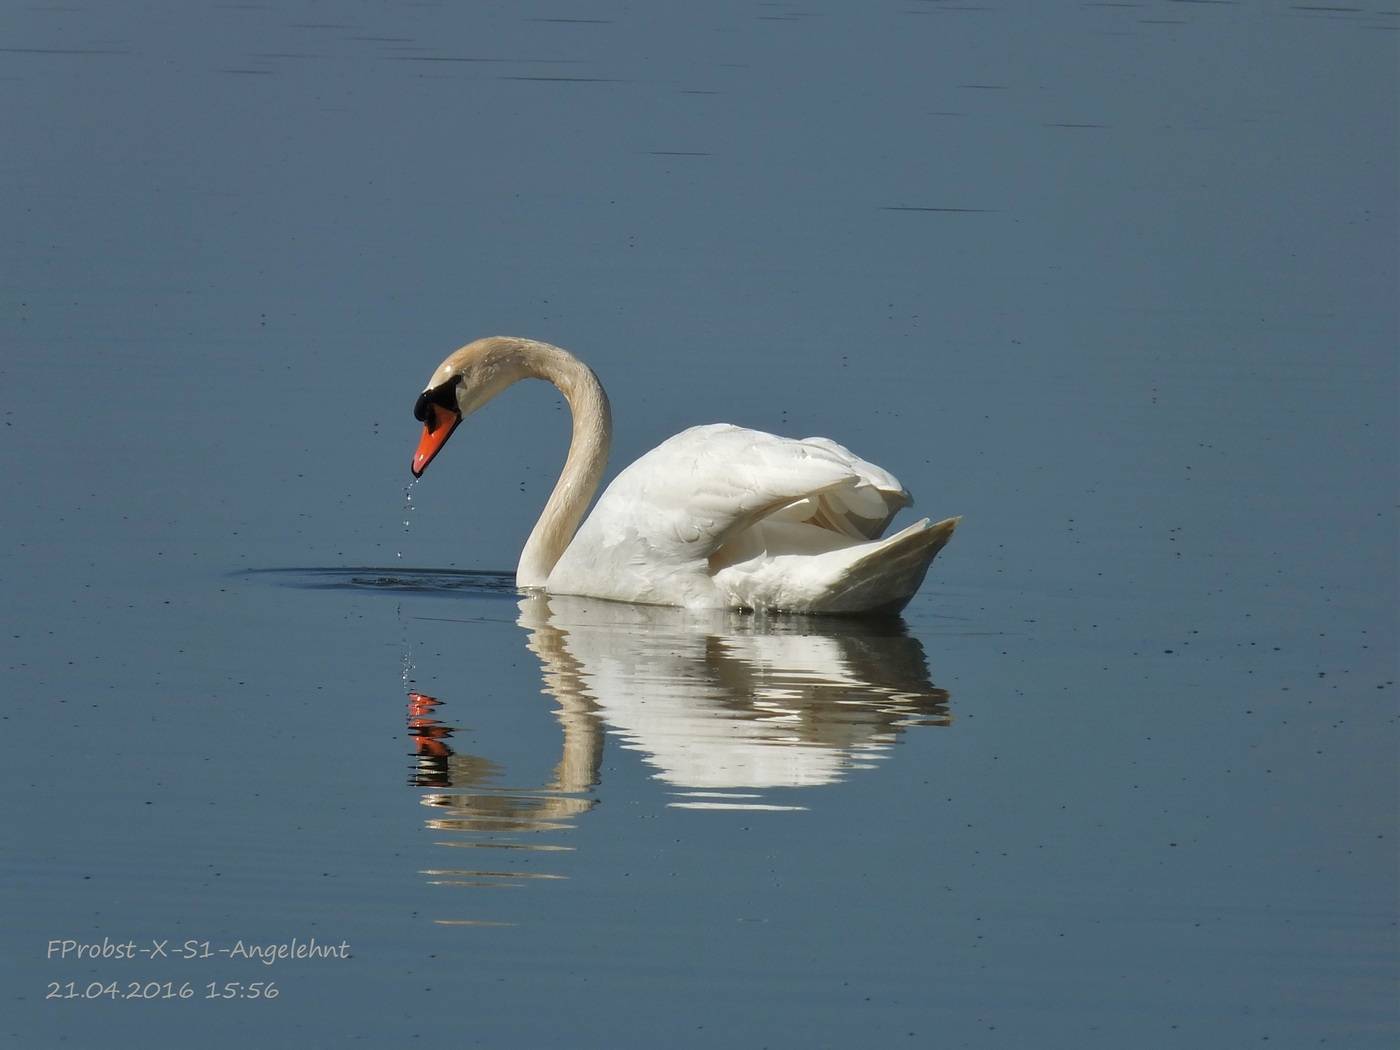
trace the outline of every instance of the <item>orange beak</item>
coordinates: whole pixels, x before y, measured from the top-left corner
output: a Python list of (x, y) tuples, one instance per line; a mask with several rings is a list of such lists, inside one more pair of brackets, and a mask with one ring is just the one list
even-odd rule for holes
[(423, 434), (412, 463), (412, 472), (415, 477), (419, 477), (429, 463), (441, 449), (462, 418), (459, 413), (434, 403), (428, 406), (429, 410)]

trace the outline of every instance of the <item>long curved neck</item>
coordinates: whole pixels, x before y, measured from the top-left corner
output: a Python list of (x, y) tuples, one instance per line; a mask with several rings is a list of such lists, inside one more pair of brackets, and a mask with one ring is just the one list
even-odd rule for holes
[(550, 572), (572, 539), (601, 480), (609, 454), (612, 431), (610, 404), (594, 372), (566, 351), (542, 342), (520, 341), (520, 360), (527, 374), (552, 382), (568, 401), (572, 416), (572, 439), (565, 465), (549, 498), (522, 551), (516, 574), (517, 586), (544, 588)]

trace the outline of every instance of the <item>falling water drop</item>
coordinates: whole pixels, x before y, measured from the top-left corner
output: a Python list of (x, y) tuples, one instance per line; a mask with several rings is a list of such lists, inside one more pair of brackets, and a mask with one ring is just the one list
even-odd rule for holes
[[(413, 674), (414, 669), (411, 640), (408, 631), (408, 625), (400, 603), (396, 608), (396, 615), (401, 625), (401, 644), (403, 655), (403, 663), (401, 677), (405, 692), (411, 692), (414, 683)], [(403, 523), (405, 538), (409, 532), (414, 508), (412, 498), (412, 489), (418, 480), (414, 478), (405, 485), (404, 519)], [(403, 557), (403, 550), (399, 549), (396, 556), (401, 561)]]
[[(414, 508), (412, 498), (412, 488), (416, 484), (418, 479), (414, 478), (407, 483), (405, 487), (405, 502), (404, 511), (405, 517), (403, 522), (405, 537), (409, 532)], [(403, 550), (401, 549), (397, 552), (396, 557), (401, 560), (403, 557)]]

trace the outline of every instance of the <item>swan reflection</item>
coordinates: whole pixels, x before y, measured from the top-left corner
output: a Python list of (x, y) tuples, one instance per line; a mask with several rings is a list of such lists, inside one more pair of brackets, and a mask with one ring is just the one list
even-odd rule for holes
[[(406, 730), (415, 747), (411, 782), (433, 814), (425, 824), (443, 847), (466, 850), (463, 863), (422, 872), (438, 884), (504, 887), (567, 876), (535, 870), (508, 870), (538, 853), (572, 851), (566, 836), (597, 802), (605, 733), (641, 759), (671, 792), (670, 806), (696, 809), (801, 810), (799, 790), (833, 784), (887, 756), (907, 727), (950, 725), (949, 692), (932, 684), (923, 647), (898, 618), (847, 619), (634, 605), (589, 598), (536, 594), (519, 600), (509, 573), (394, 568), (251, 569), (237, 575), (309, 589), (346, 589), (492, 603), (515, 597), (527, 648), (540, 660), (543, 692), (555, 700), (561, 743), (557, 762), (542, 784), (526, 787), (508, 783), (500, 762), (453, 747), (457, 730), (441, 713), (453, 707), (441, 697), (409, 693)], [(502, 925), (463, 919), (439, 921), (465, 925)]]
[[(606, 732), (642, 757), (657, 780), (672, 788), (671, 806), (696, 809), (795, 810), (791, 794), (774, 801), (764, 790), (827, 786), (885, 756), (907, 727), (949, 725), (948, 692), (932, 684), (922, 646), (899, 621), (763, 616), (720, 610), (695, 611), (538, 594), (520, 601), (518, 623), (526, 632), (526, 645), (540, 660), (544, 693), (555, 698), (562, 737), (560, 756), (547, 782), (530, 789), (499, 787), (502, 769), (490, 759), (457, 751), (450, 745), (454, 730), (436, 717), (439, 699), (410, 693), (408, 730), (415, 743), (414, 785), (427, 789), (421, 802), (437, 811), (426, 823), (431, 831), (452, 833), (439, 844), (454, 848), (536, 852), (572, 850), (559, 841), (595, 803)], [(502, 863), (510, 854), (494, 853), (497, 862), (424, 871), (435, 884), (502, 887), (567, 876)]]
[[(906, 725), (948, 725), (948, 692), (931, 684), (922, 647), (899, 620), (839, 620), (639, 606), (574, 597), (534, 595), (521, 602), (519, 623), (529, 631), (528, 645), (542, 661), (546, 690), (560, 702), (567, 731), (597, 733), (596, 719), (607, 724), (626, 748), (640, 752), (659, 780), (673, 787), (703, 791), (810, 787), (832, 783), (886, 753)], [(566, 742), (566, 752), (596, 749), (596, 738), (588, 742)]]
[(639, 752), (657, 779), (679, 791), (671, 805), (698, 808), (801, 808), (742, 801), (761, 789), (802, 788), (831, 784), (885, 756), (908, 725), (949, 725), (948, 692), (931, 684), (923, 648), (900, 621), (758, 616), (727, 611), (691, 611), (540, 594), (521, 600), (518, 622), (527, 632), (527, 645), (541, 661), (544, 692), (555, 698), (564, 741), (552, 780), (535, 791), (502, 795), (487, 788), (501, 771), (489, 759), (454, 752), (447, 743), (452, 730), (431, 717), (436, 699), (412, 694), (409, 730), (417, 745), (416, 785), (456, 790), (427, 796), (424, 803), (454, 811), (434, 826), (472, 831), (540, 829), (540, 824), (578, 815), (592, 805), (607, 726), (624, 747)]

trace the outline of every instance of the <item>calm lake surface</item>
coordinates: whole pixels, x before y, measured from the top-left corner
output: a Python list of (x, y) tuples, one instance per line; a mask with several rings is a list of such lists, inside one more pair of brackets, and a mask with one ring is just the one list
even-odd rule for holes
[[(0, 16), (4, 220), (0, 320), (0, 653), (5, 671), (0, 1037), (14, 1047), (450, 1045), (498, 1047), (1394, 1047), (1397, 1020), (1397, 14), (1392, 7), (1167, 2), (1063, 5), (944, 3), (273, 3), (9, 5)], [(510, 571), (568, 445), (567, 407), (546, 384), (522, 384), (468, 422), (423, 480), (410, 485), (414, 398), (446, 352), (489, 333), (564, 345), (595, 367), (614, 401), (613, 472), (685, 425), (724, 420), (795, 437), (826, 434), (898, 475), (924, 515), (964, 519), (901, 620), (880, 623), (687, 613), (515, 594)]]

